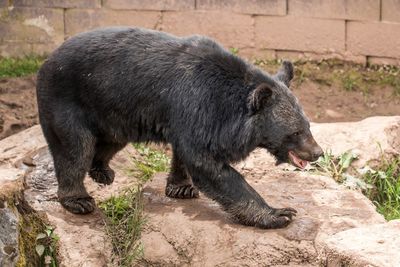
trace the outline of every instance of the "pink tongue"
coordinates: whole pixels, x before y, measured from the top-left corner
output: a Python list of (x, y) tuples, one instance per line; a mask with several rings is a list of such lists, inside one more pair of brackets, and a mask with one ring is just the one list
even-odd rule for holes
[(297, 154), (292, 151), (289, 151), (288, 155), (290, 160), (292, 164), (301, 169), (303, 169), (307, 166), (308, 162), (309, 161), (303, 160), (296, 155)]

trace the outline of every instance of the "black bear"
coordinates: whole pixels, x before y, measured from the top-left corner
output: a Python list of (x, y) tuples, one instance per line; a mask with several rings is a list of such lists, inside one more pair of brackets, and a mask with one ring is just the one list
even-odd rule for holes
[(323, 153), (311, 135), (309, 123), (295, 97), (288, 88), (293, 75), (293, 65), (285, 61), (279, 72), (272, 76), (233, 55), (211, 39), (198, 35), (181, 38), (166, 33), (138, 28), (112, 27), (83, 33), (69, 39), (48, 58), (38, 73), (37, 94), (40, 122), (54, 160), (57, 181), (59, 202), (70, 212), (84, 214), (94, 211), (95, 203), (84, 187), (83, 181), (86, 173), (98, 183), (109, 184), (113, 182), (114, 172), (109, 166), (110, 159), (129, 142), (158, 142), (171, 144), (173, 151), (172, 168), (167, 181), (166, 196), (178, 198), (198, 198), (199, 191), (218, 202), (225, 211), (242, 224), (266, 228), (277, 228), (286, 226), (297, 212), (291, 208), (271, 208), (230, 164), (242, 160), (257, 147), (265, 148), (276, 157), (278, 162), (289, 162), (303, 168), (307, 161), (314, 161)]

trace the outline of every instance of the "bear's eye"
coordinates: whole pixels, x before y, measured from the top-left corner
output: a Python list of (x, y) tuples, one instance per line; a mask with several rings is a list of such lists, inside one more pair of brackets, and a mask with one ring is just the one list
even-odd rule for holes
[(300, 135), (300, 132), (296, 132), (291, 135), (296, 136)]

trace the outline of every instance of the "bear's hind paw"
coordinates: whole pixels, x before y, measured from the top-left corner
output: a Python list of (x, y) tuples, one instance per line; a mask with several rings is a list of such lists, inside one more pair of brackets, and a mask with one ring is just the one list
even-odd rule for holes
[(93, 168), (89, 171), (89, 175), (95, 182), (100, 183), (106, 185), (110, 185), (113, 181), (115, 176), (115, 172), (110, 168), (109, 167), (107, 168)]
[(66, 209), (71, 212), (77, 214), (87, 214), (93, 212), (95, 207), (95, 202), (93, 198), (89, 196), (87, 197), (68, 197), (61, 199), (60, 200), (61, 205)]

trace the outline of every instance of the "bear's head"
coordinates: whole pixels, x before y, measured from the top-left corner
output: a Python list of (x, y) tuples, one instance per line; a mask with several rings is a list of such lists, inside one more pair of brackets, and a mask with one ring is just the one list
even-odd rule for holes
[(288, 162), (302, 169), (306, 166), (308, 161), (316, 161), (323, 153), (321, 147), (317, 144), (312, 135), (310, 129), (310, 124), (301, 107), (297, 99), (292, 93), (289, 86), (294, 74), (292, 62), (284, 61), (282, 66), (276, 75), (272, 76), (264, 75), (258, 77), (255, 89), (249, 94), (249, 108), (252, 114), (257, 138), (258, 146), (265, 148), (276, 157), (277, 163)]

